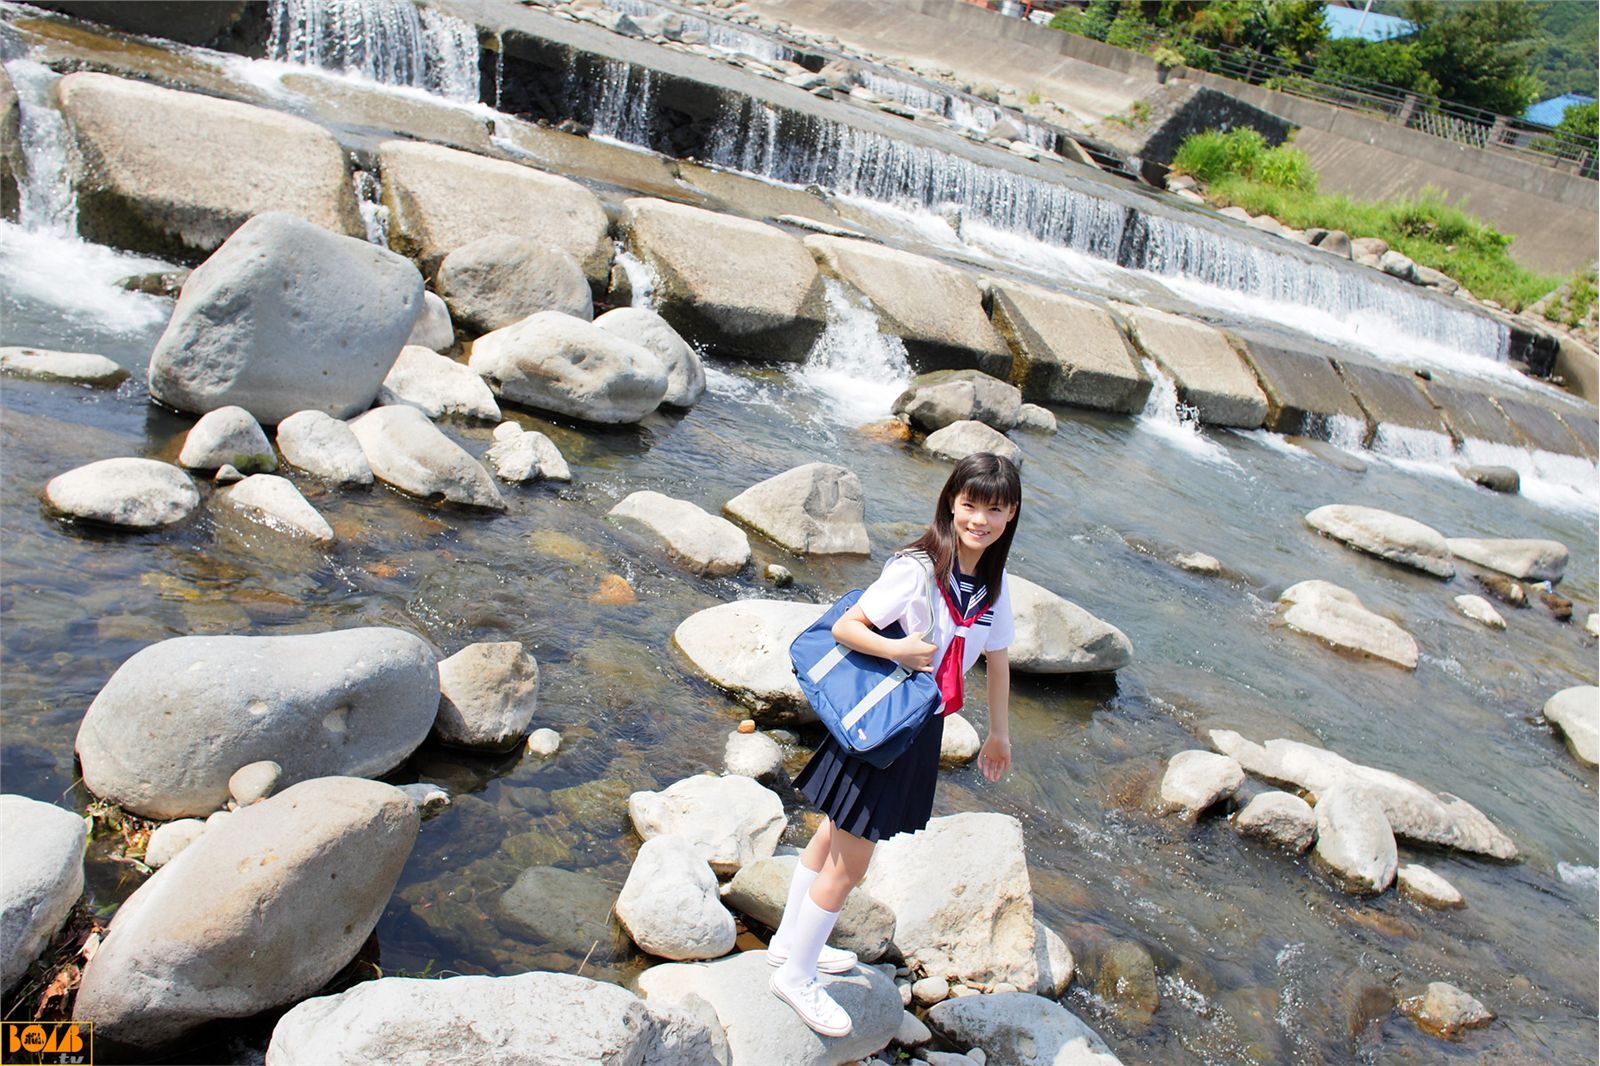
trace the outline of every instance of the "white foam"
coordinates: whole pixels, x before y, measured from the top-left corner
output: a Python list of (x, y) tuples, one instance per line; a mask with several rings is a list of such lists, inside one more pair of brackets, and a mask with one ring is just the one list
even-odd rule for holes
[(1557, 871), (1560, 878), (1565, 883), (1591, 889), (1600, 888), (1600, 873), (1595, 866), (1558, 862)]
[(1504, 466), (1517, 470), (1521, 481), (1520, 495), (1550, 509), (1589, 514), (1600, 512), (1600, 472), (1595, 463), (1583, 458), (1470, 439), (1463, 442), (1461, 453), (1467, 465)]
[(878, 317), (871, 307), (853, 300), (846, 288), (834, 279), (824, 279), (828, 323), (795, 375), (796, 380), (823, 396), (825, 402), (818, 407), (830, 420), (845, 424), (856, 425), (887, 416), (895, 398), (903, 391), (912, 376), (903, 341), (879, 331)]
[(1153, 360), (1145, 359), (1141, 363), (1154, 386), (1137, 421), (1138, 428), (1204, 461), (1237, 468), (1237, 464), (1221, 445), (1205, 436), (1199, 420), (1197, 409), (1178, 400), (1176, 383)]
[(56, 232), (32, 231), (0, 221), (0, 289), (19, 302), (59, 309), (61, 315), (102, 332), (133, 335), (143, 333), (170, 317), (171, 302), (163, 298), (124, 290), (115, 283), (129, 275), (177, 269), (171, 264), (153, 258), (127, 254)]
[(620, 242), (615, 242), (614, 263), (623, 270), (629, 285), (631, 294), (630, 307), (654, 310), (653, 294), (660, 280), (653, 267), (630, 252)]
[(1454, 442), (1449, 436), (1429, 430), (1400, 426), (1390, 423), (1380, 423), (1373, 441), (1371, 451), (1376, 454), (1396, 459), (1425, 463), (1439, 464), (1448, 462), (1454, 458)]

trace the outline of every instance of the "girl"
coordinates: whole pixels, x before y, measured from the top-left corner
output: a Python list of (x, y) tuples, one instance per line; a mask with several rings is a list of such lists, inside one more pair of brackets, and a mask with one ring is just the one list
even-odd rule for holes
[[(799, 859), (781, 922), (768, 947), (769, 961), (779, 967), (771, 979), (771, 991), (791, 1006), (809, 1027), (826, 1036), (845, 1036), (852, 1030), (849, 1015), (821, 988), (817, 972), (842, 973), (856, 965), (855, 954), (825, 945), (849, 892), (865, 875), (877, 840), (924, 828), (930, 816), (939, 761), (944, 716), (962, 706), (962, 677), (981, 653), (986, 656), (990, 730), (977, 761), (987, 779), (997, 782), (1012, 765), (1008, 729), (1009, 664), (1006, 651), (1014, 630), (1004, 570), (1021, 502), (1020, 475), (1010, 459), (981, 452), (959, 461), (940, 493), (931, 527), (917, 540), (887, 561), (882, 574), (831, 630), (836, 641), (850, 649), (893, 660), (909, 669), (935, 672), (943, 704), (919, 732), (911, 747), (887, 768), (879, 769), (846, 754), (829, 735), (797, 779), (796, 786), (827, 817)], [(923, 552), (931, 562), (943, 600), (931, 619), (927, 568), (908, 551)], [(876, 631), (898, 621), (907, 636), (893, 640)]]

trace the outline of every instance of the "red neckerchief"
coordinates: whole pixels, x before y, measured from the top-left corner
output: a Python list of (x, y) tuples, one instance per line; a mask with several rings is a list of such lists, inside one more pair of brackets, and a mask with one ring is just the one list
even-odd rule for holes
[(965, 638), (968, 628), (978, 620), (987, 608), (987, 594), (970, 617), (963, 618), (947, 585), (941, 584), (940, 590), (951, 619), (955, 626), (955, 635), (936, 671), (935, 679), (943, 701), (940, 715), (948, 715), (960, 710), (964, 702), (963, 666), (965, 655)]

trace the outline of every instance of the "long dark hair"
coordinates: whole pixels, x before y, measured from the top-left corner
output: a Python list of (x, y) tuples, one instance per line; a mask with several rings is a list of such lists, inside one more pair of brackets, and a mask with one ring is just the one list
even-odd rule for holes
[(964, 493), (971, 502), (981, 505), (997, 504), (1003, 507), (1016, 507), (1016, 513), (1001, 536), (985, 549), (972, 576), (985, 588), (985, 608), (999, 597), (1003, 572), (1021, 512), (1021, 488), (1019, 471), (1010, 459), (992, 453), (978, 452), (960, 460), (948, 478), (938, 498), (932, 523), (924, 534), (904, 549), (924, 551), (931, 559), (942, 587), (947, 587), (956, 559), (956, 538), (952, 518), (956, 498)]

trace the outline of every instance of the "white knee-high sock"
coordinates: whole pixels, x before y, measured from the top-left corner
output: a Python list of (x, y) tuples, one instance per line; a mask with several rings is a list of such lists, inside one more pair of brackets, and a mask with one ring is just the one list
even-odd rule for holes
[(776, 976), (787, 984), (798, 985), (817, 978), (816, 962), (839, 916), (839, 912), (825, 910), (807, 895), (801, 900), (787, 937), (788, 957)]
[(791, 939), (793, 924), (800, 909), (801, 901), (807, 897), (811, 886), (820, 872), (808, 869), (798, 860), (789, 890), (786, 904), (778, 927), (774, 932), (772, 939), (786, 945)]

